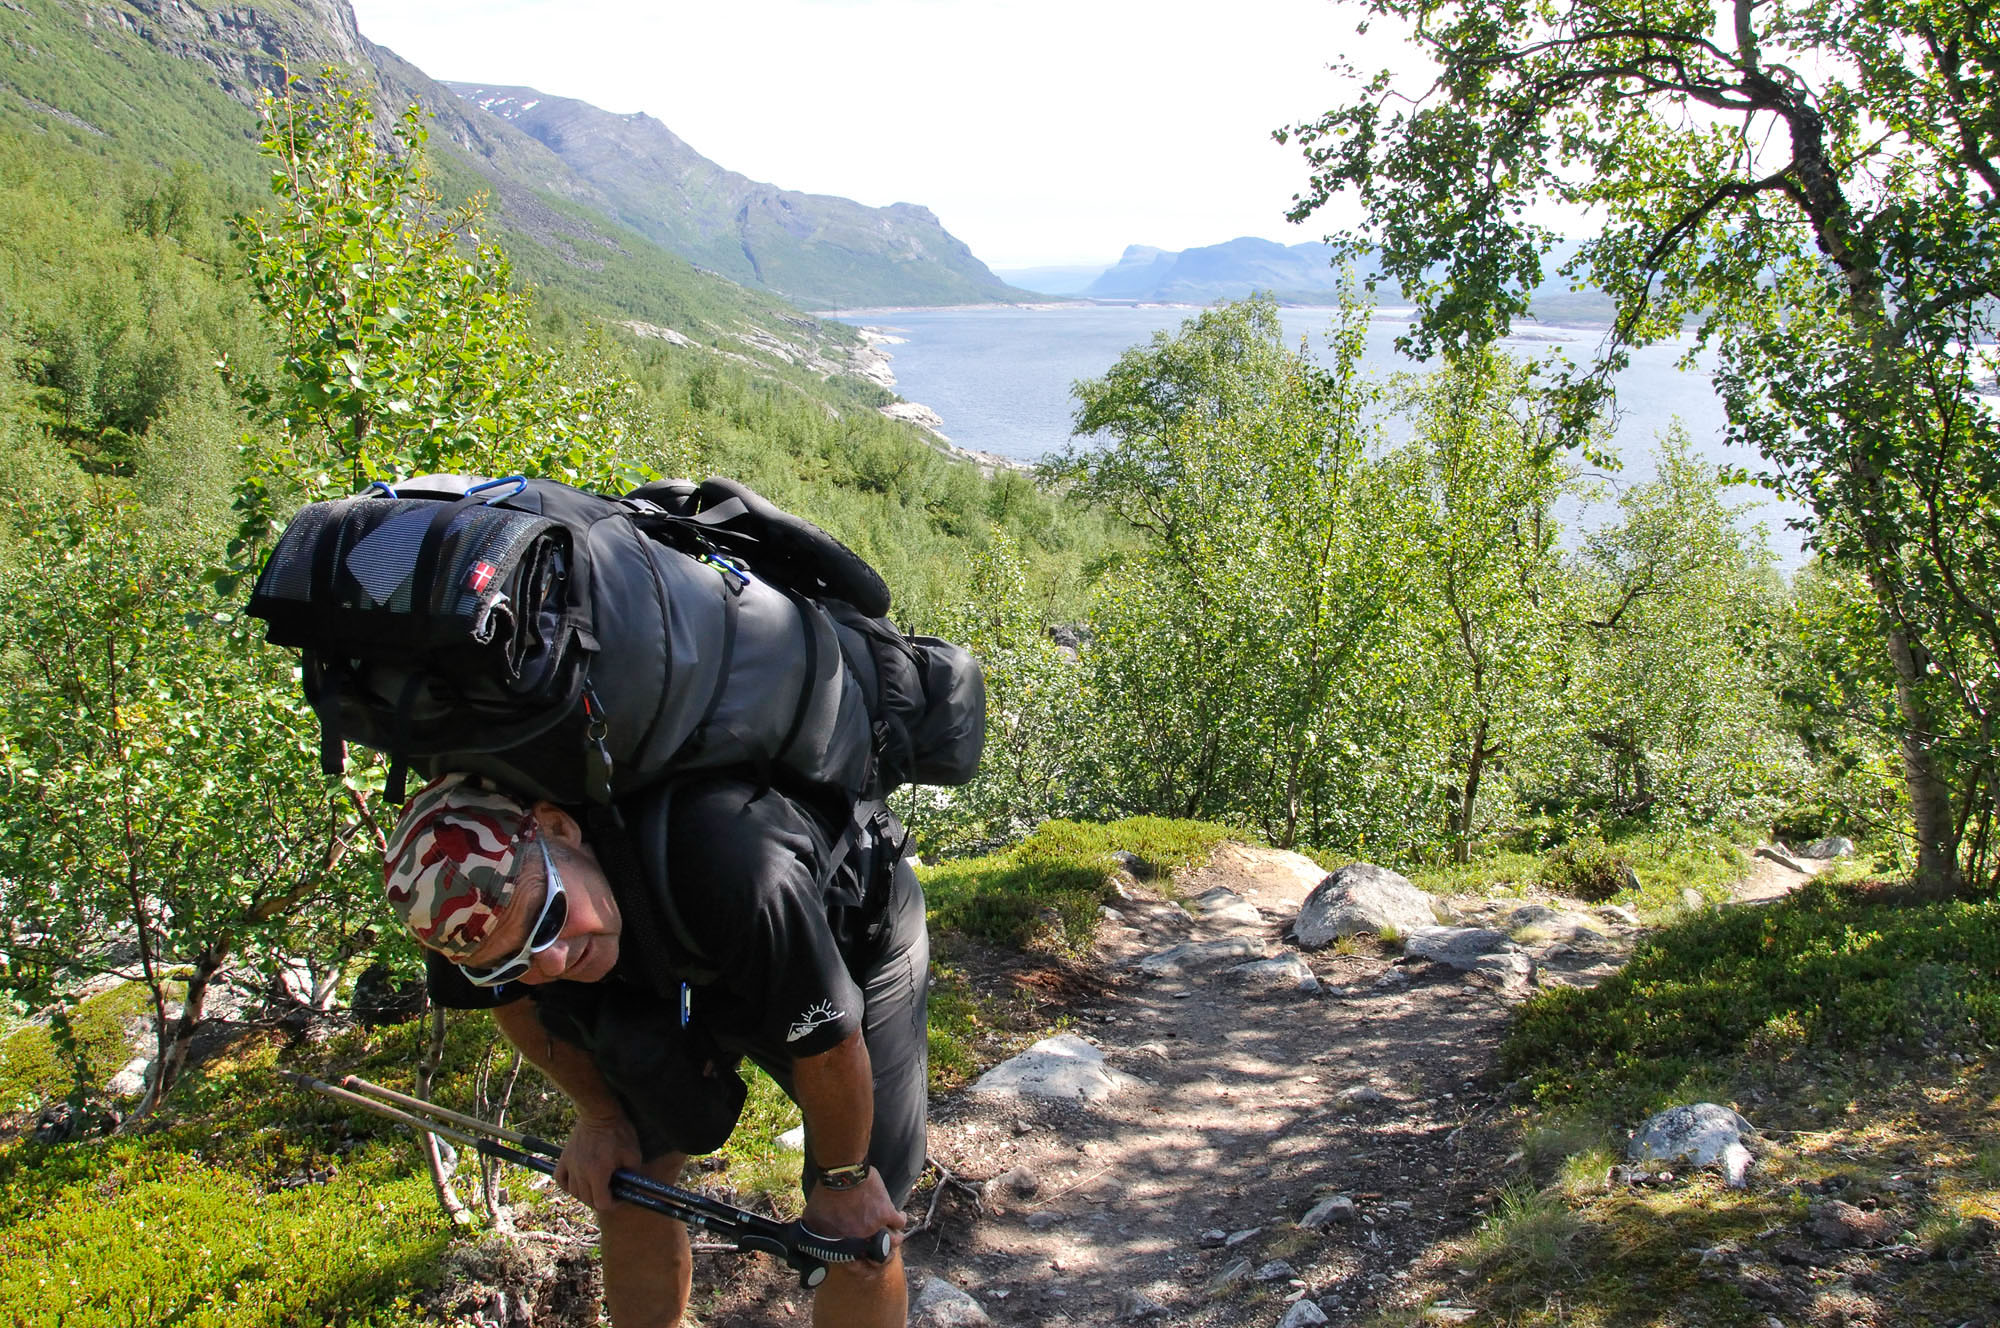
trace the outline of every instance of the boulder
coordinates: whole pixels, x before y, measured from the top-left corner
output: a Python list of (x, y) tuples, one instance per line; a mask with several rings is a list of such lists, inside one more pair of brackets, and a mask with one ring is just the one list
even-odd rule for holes
[(1322, 880), (1305, 900), (1291, 930), (1301, 946), (1309, 949), (1322, 947), (1345, 935), (1390, 931), (1401, 933), (1436, 924), (1436, 914), (1430, 897), (1397, 873), (1369, 863), (1360, 862), (1342, 868)]
[(1357, 1206), (1351, 1197), (1343, 1194), (1330, 1197), (1317, 1204), (1300, 1219), (1299, 1225), (1307, 1229), (1320, 1230), (1337, 1225), (1350, 1225), (1356, 1222), (1359, 1216)]
[(1690, 886), (1681, 888), (1679, 895), (1682, 905), (1689, 910), (1701, 910), (1707, 906), (1707, 901), (1704, 895), (1696, 888)]
[(1629, 1162), (1683, 1164), (1698, 1167), (1720, 1166), (1732, 1188), (1744, 1187), (1751, 1155), (1746, 1142), (1755, 1136), (1755, 1128), (1737, 1112), (1712, 1102), (1673, 1107), (1650, 1118), (1628, 1144), (1627, 1155)]
[(1497, 989), (1503, 994), (1516, 996), (1524, 995), (1530, 990), (1537, 971), (1533, 958), (1519, 948), (1511, 947), (1507, 950), (1478, 957), (1465, 971), (1468, 975)]
[(1244, 986), (1265, 989), (1289, 990), (1310, 993), (1318, 991), (1319, 984), (1309, 965), (1298, 955), (1288, 953), (1274, 958), (1237, 965), (1226, 970), (1226, 974)]
[(1291, 1305), (1282, 1318), (1278, 1322), (1276, 1328), (1314, 1328), (1328, 1323), (1327, 1316), (1313, 1300), (1301, 1299)]
[(104, 1088), (107, 1097), (131, 1097), (145, 1092), (148, 1071), (153, 1063), (146, 1056), (139, 1056), (132, 1059), (111, 1078)]
[(1845, 837), (1831, 836), (1815, 840), (1799, 849), (1798, 857), (1822, 860), (1838, 859), (1852, 856), (1856, 850), (1855, 845)]
[(1150, 976), (1178, 976), (1195, 969), (1211, 968), (1224, 962), (1261, 959), (1267, 955), (1268, 947), (1257, 939), (1245, 937), (1229, 937), (1215, 940), (1185, 942), (1142, 958), (1137, 965), (1139, 971)]
[(1431, 926), (1413, 927), (1402, 934), (1405, 954), (1460, 969), (1471, 969), (1484, 956), (1512, 951), (1516, 948), (1503, 931), (1471, 927)]
[(1780, 846), (1758, 846), (1754, 855), (1774, 862), (1796, 873), (1803, 874), (1810, 874), (1811, 870), (1803, 865)]
[(793, 1152), (803, 1152), (805, 1145), (805, 1126), (801, 1124), (778, 1135), (776, 1142), (782, 1150)]
[(983, 1096), (1009, 1096), (1098, 1102), (1141, 1081), (1105, 1065), (1103, 1051), (1073, 1034), (1062, 1034), (1040, 1041), (1021, 1054), (994, 1067), (973, 1084), (970, 1091)]
[(1625, 927), (1638, 928), (1643, 924), (1640, 918), (1632, 909), (1619, 905), (1601, 905), (1595, 911), (1599, 917)]
[(1261, 931), (1265, 925), (1264, 919), (1254, 904), (1232, 890), (1218, 886), (1196, 897), (1194, 903), (1201, 921), (1230, 930), (1246, 930)]
[(933, 1276), (924, 1276), (910, 1293), (908, 1323), (911, 1328), (967, 1328), (991, 1323), (990, 1319), (976, 1299), (943, 1279)]

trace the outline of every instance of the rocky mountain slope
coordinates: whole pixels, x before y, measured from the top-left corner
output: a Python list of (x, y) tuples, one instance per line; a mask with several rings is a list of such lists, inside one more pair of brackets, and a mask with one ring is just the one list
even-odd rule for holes
[[(850, 328), (805, 317), (782, 300), (696, 268), (621, 221), (608, 197), (532, 136), (464, 101), (411, 64), (362, 36), (347, 0), (278, 0), (249, 9), (201, 0), (11, 0), (0, 12), (0, 126), (58, 137), (85, 151), (158, 167), (186, 161), (241, 188), (246, 208), (260, 198), (267, 166), (259, 155), (257, 105), (264, 94), (282, 87), (285, 70), (311, 78), (326, 64), (347, 68), (374, 90), (385, 116), (414, 103), (429, 113), (433, 170), (448, 197), (488, 192), (495, 233), (525, 281), (673, 332), (689, 341), (768, 364), (843, 363), (862, 344)], [(761, 347), (774, 343), (785, 353), (768, 355)], [(882, 394), (872, 382), (857, 389)]]
[(814, 308), (874, 304), (938, 304), (1018, 299), (1025, 295), (1002, 282), (926, 208), (905, 202), (878, 209), (838, 197), (802, 193), (755, 181), (708, 160), (656, 119), (644, 114), (616, 115), (579, 100), (550, 96), (531, 88), (449, 83), (467, 106), (480, 108), (545, 146), (603, 199), (608, 211), (667, 249), (704, 268)]

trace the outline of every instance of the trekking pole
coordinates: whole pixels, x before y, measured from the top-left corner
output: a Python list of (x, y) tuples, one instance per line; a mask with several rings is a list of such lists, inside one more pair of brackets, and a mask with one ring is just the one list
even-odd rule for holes
[[(816, 1234), (798, 1221), (783, 1223), (620, 1167), (612, 1175), (611, 1190), (614, 1197), (716, 1235), (740, 1252), (760, 1252), (778, 1256), (799, 1274), (801, 1286), (810, 1289), (824, 1281), (829, 1265), (865, 1259), (885, 1263), (893, 1250), (892, 1234), (887, 1228), (869, 1237), (833, 1238)], [(337, 1085), (297, 1072), (281, 1071), (282, 1076), (295, 1084), (410, 1127), (459, 1143), (485, 1155), (554, 1176), (563, 1145), (498, 1126), (348, 1075)]]

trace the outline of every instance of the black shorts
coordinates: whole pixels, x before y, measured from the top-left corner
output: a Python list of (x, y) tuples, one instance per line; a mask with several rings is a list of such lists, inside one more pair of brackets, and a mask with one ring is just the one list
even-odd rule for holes
[[(927, 1002), (929, 953), (923, 893), (908, 860), (897, 864), (888, 915), (889, 927), (875, 958), (854, 975), (864, 992), (863, 1036), (872, 1065), (874, 1113), (868, 1161), (881, 1174), (893, 1203), (903, 1204), (923, 1169), (927, 1153)], [(625, 1084), (627, 1077), (597, 1057), (599, 1065), (636, 1127), (647, 1159), (684, 1149), (674, 1141), (691, 1137), (684, 1112), (694, 1105), (683, 1094), (658, 1092), (658, 1082)], [(792, 1096), (792, 1056), (783, 1044), (717, 1032), (714, 1042), (727, 1057), (747, 1057)], [(809, 1169), (802, 1168), (801, 1187), (810, 1189)]]

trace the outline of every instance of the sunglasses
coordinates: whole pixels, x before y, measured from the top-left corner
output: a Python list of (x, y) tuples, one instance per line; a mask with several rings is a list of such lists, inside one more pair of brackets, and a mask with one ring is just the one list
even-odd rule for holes
[(475, 986), (487, 987), (498, 986), (524, 976), (532, 968), (534, 956), (552, 945), (560, 936), (567, 919), (568, 906), (565, 886), (554, 864), (545, 840), (537, 838), (545, 868), (547, 891), (540, 914), (521, 950), (511, 958), (499, 964), (480, 966), (456, 965), (467, 980)]

